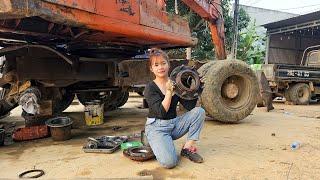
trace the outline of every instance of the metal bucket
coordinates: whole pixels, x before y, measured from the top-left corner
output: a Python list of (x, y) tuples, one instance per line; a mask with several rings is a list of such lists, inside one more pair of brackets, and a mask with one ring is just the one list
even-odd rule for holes
[(46, 124), (49, 128), (50, 126), (50, 130), (52, 138), (55, 141), (63, 141), (71, 139), (71, 126), (73, 122), (72, 121), (69, 117), (58, 117), (50, 119), (46, 122)]
[(93, 100), (93, 101), (85, 103), (85, 117), (86, 125), (91, 126), (96, 125), (100, 125), (104, 123), (104, 104), (99, 100)]
[(4, 145), (5, 137), (5, 130), (4, 129), (0, 129), (0, 146), (3, 146)]

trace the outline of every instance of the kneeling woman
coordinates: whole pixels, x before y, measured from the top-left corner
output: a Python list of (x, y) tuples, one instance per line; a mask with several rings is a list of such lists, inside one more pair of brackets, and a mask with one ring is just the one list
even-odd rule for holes
[[(197, 153), (196, 143), (195, 142), (199, 140), (199, 136), (204, 123), (205, 115), (205, 111), (200, 107), (195, 107), (197, 100), (183, 100), (174, 94), (174, 87), (171, 80), (170, 81), (168, 73), (170, 66), (169, 59), (166, 53), (159, 49), (153, 48), (150, 52), (149, 66), (151, 71), (155, 75), (155, 79), (146, 86), (144, 94), (149, 107), (149, 112), (145, 129), (146, 135), (150, 145), (157, 159), (162, 166), (168, 168), (172, 168), (176, 166), (178, 162), (178, 159), (173, 141), (188, 133), (186, 142), (181, 151), (181, 156), (189, 159), (194, 162), (200, 163), (203, 162), (203, 158)], [(182, 115), (177, 117), (177, 113), (176, 110), (178, 102), (184, 106), (189, 111)]]

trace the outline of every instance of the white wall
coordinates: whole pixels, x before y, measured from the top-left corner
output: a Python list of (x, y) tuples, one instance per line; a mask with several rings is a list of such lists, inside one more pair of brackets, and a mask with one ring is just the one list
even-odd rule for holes
[(274, 10), (259, 8), (250, 6), (240, 5), (240, 8), (244, 9), (250, 17), (251, 19), (251, 23), (255, 23), (257, 27), (257, 32), (260, 33), (265, 33), (266, 31), (266, 29), (260, 25), (263, 25), (269, 23), (278, 21), (298, 16), (298, 14), (295, 14), (284, 12)]

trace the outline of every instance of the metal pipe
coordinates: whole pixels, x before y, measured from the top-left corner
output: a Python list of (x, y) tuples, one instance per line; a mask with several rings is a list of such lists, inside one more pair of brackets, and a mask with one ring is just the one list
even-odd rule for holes
[(120, 89), (116, 87), (112, 88), (108, 88), (94, 89), (83, 89), (71, 91), (74, 93), (83, 92), (96, 92), (111, 91), (115, 91)]
[(179, 14), (178, 5), (178, 0), (175, 0), (175, 14), (179, 15), (177, 14)]

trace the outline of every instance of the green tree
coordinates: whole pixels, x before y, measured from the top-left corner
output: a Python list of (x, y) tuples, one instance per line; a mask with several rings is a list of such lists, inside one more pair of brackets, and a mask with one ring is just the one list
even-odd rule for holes
[(265, 56), (265, 45), (264, 47), (265, 38), (257, 33), (255, 24), (250, 24), (244, 31), (240, 33), (239, 38), (238, 48), (237, 55), (237, 59), (243, 60), (247, 62), (249, 64), (262, 64)]
[[(199, 60), (208, 59), (214, 59), (214, 47), (211, 38), (210, 30), (208, 26), (208, 23), (199, 16), (192, 11), (184, 4), (178, 0), (179, 14), (188, 20), (191, 31), (193, 35), (199, 39), (198, 43), (196, 47), (192, 48), (192, 57)], [(230, 14), (231, 8), (230, 4), (230, 0), (222, 0), (222, 4), (225, 28), (226, 42), (226, 51), (230, 51), (232, 43), (233, 32), (232, 28), (233, 24), (233, 18)], [(242, 9), (240, 9), (239, 14), (239, 30), (243, 29), (249, 24), (250, 18), (246, 12)], [(177, 57), (185, 57), (185, 49), (178, 49), (169, 52), (169, 55)], [(174, 0), (167, 0), (167, 11), (170, 13), (174, 13)]]

